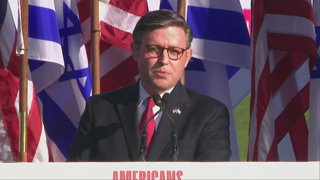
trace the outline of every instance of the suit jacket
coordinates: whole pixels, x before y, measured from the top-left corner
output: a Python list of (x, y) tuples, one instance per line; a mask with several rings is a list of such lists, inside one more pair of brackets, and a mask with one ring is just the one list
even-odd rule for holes
[[(140, 145), (140, 139), (138, 132), (137, 110), (139, 98), (139, 82), (112, 92), (104, 93), (90, 97), (87, 101), (85, 110), (82, 115), (76, 135), (73, 143), (70, 147), (70, 153), (68, 161), (138, 161), (138, 156)], [(172, 91), (170, 100), (164, 110), (173, 118), (178, 137), (178, 142), (179, 152), (178, 161), (228, 161), (231, 155), (229, 132), (229, 115), (228, 110), (225, 105), (214, 99), (195, 92), (187, 88), (178, 82)], [(153, 137), (150, 151), (146, 161), (171, 161), (171, 138), (172, 124), (167, 115), (163, 112), (160, 123)], [(179, 108), (181, 113), (173, 113), (172, 109)]]

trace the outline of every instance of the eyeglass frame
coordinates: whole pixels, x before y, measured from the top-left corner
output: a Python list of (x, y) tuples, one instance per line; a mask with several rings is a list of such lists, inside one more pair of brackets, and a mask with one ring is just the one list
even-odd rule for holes
[[(151, 44), (147, 45), (142, 43), (135, 43), (140, 46), (141, 46), (141, 45), (145, 47), (147, 51), (147, 54), (152, 58), (156, 58), (160, 57), (163, 53), (164, 50), (167, 50), (168, 56), (170, 60), (176, 61), (180, 59), (183, 55), (185, 51), (189, 50), (190, 49), (185, 49), (178, 47), (171, 47), (165, 48), (159, 45)], [(161, 48), (162, 48), (162, 49), (161, 53), (157, 56), (155, 57), (150, 55), (148, 51), (148, 48), (151, 46), (157, 46)], [(182, 50), (183, 51), (179, 54), (182, 54), (177, 56), (179, 57), (176, 59), (171, 58), (170, 54), (168, 50), (172, 48), (177, 48)]]

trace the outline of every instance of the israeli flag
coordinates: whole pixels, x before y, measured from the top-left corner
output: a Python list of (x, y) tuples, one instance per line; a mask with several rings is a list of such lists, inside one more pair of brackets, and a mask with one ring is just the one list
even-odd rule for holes
[(58, 79), (64, 70), (64, 64), (59, 33), (55, 10), (54, 1), (52, 0), (48, 0), (44, 1), (40, 0), (29, 0), (29, 34), (28, 43), (30, 48), (28, 53), (29, 61), (29, 65), (33, 81), (35, 85), (37, 93), (43, 90), (49, 86)]
[[(48, 29), (55, 30), (54, 38), (55, 42), (62, 43), (56, 49), (46, 48), (47, 51), (53, 54), (56, 54), (62, 50), (63, 54), (59, 57), (62, 61), (65, 67), (57, 80), (48, 87), (39, 91), (38, 95), (42, 103), (42, 111), (44, 124), (48, 135), (51, 141), (52, 152), (54, 157), (54, 161), (64, 161), (68, 158), (69, 152), (69, 146), (73, 141), (77, 129), (81, 114), (83, 113), (85, 106), (85, 100), (91, 96), (92, 87), (90, 71), (88, 64), (88, 60), (83, 41), (82, 31), (76, 4), (76, 1), (72, 0), (57, 0), (49, 2), (51, 9), (42, 8), (37, 17), (42, 17), (49, 14), (50, 18), (45, 22), (43, 23), (41, 28), (45, 31)], [(46, 66), (47, 72), (51, 70), (52, 66), (44, 64), (36, 64), (40, 67)], [(43, 73), (39, 78), (45, 78), (47, 73)], [(54, 8), (56, 11), (49, 11)], [(57, 26), (52, 27), (52, 23)], [(43, 3), (50, 1), (41, 1)]]

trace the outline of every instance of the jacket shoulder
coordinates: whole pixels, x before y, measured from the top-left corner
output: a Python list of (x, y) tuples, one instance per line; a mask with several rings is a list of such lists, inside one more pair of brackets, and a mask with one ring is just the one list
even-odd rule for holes
[(133, 85), (128, 86), (122, 87), (116, 90), (102, 93), (97, 95), (93, 95), (87, 99), (91, 103), (93, 103), (101, 101), (107, 102), (114, 105), (115, 104), (117, 104), (125, 100), (124, 97), (125, 94), (132, 88), (133, 88)]
[(186, 90), (191, 102), (196, 105), (202, 107), (208, 107), (221, 108), (225, 108), (227, 109), (226, 105), (221, 102), (218, 100), (209, 96), (201, 94), (195, 91), (188, 88), (186, 88)]

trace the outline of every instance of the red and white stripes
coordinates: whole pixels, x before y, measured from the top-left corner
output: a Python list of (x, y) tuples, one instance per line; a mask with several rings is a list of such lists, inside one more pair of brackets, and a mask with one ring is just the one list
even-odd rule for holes
[[(100, 1), (99, 4), (100, 9), (99, 10), (101, 32), (100, 43), (100, 62), (101, 92), (111, 91), (130, 84), (134, 83), (138, 74), (137, 64), (134, 60), (130, 51), (130, 44), (132, 41), (132, 36), (131, 34), (137, 22), (140, 18), (143, 15), (148, 12), (147, 6), (147, 2), (143, 0), (122, 1), (114, 0), (104, 2)], [(90, 43), (90, 13), (89, 9), (90, 5), (90, 1), (80, 0), (77, 5), (79, 12), (80, 22), (81, 24), (88, 56), (89, 62), (91, 62)]]
[[(0, 30), (0, 106), (0, 162), (18, 161), (19, 153), (19, 79), (20, 59), (16, 54), (17, 32), (17, 23), (14, 19), (18, 9), (17, 4), (8, 1), (5, 18)], [(28, 87), (28, 114), (27, 121), (28, 125), (27, 134), (28, 142), (27, 140), (28, 154), (27, 158), (28, 162), (36, 162), (40, 161), (42, 162), (49, 161), (49, 153), (43, 124), (41, 119), (38, 100), (33, 84), (29, 76)]]
[(309, 107), (309, 91), (310, 71), (315, 64), (316, 50), (312, 8), (310, 0), (254, 0), (252, 3), (252, 42), (253, 49), (252, 74), (252, 90), (250, 106), (250, 124), (248, 158), (249, 161), (262, 161), (293, 160), (302, 161), (307, 160), (307, 153), (308, 131), (304, 115)]

